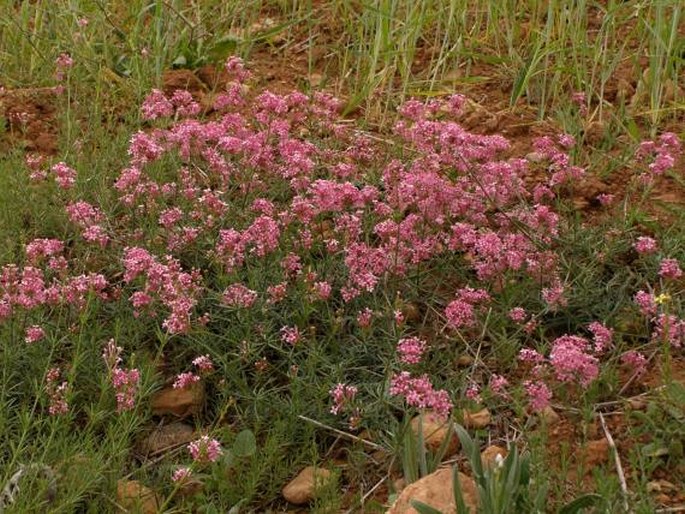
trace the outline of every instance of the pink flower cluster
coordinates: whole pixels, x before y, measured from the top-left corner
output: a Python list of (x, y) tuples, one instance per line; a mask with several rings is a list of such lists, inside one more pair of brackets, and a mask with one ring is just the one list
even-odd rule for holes
[(26, 329), (25, 341), (30, 344), (34, 343), (41, 340), (45, 337), (45, 332), (43, 328), (37, 325), (33, 325)]
[(403, 371), (391, 377), (389, 393), (392, 396), (402, 396), (405, 400), (407, 405), (422, 409), (432, 409), (439, 417), (447, 417), (452, 409), (453, 405), (446, 390), (435, 390), (430, 380), (427, 375), (422, 375), (418, 377), (412, 377), (409, 372)]
[(223, 302), (228, 306), (244, 308), (248, 308), (252, 306), (256, 300), (258, 295), (256, 291), (249, 289), (242, 284), (231, 284), (224, 292), (222, 298)]
[(485, 291), (481, 289), (476, 290), (468, 287), (456, 291), (456, 299), (451, 302), (445, 309), (445, 313), (448, 323), (455, 328), (459, 328), (473, 325), (475, 321), (475, 314), (474, 305), (485, 303), (490, 300), (489, 294)]
[(289, 344), (293, 346), (300, 342), (301, 338), (301, 334), (298, 327), (283, 326), (280, 330), (281, 340), (285, 343)]
[(335, 415), (339, 414), (342, 411), (347, 410), (354, 399), (358, 391), (358, 387), (347, 384), (339, 383), (328, 392), (333, 402), (330, 412)]
[(200, 382), (200, 377), (192, 372), (185, 372), (177, 375), (176, 379), (173, 384), (173, 389), (185, 389), (191, 387), (195, 383)]
[(649, 254), (654, 253), (658, 250), (658, 246), (657, 242), (653, 238), (646, 236), (639, 236), (635, 242), (634, 247), (637, 252), (641, 254)]
[(408, 338), (403, 338), (398, 342), (396, 350), (401, 362), (407, 364), (418, 364), (421, 360), (427, 346), (427, 342), (417, 337), (410, 337)]
[(518, 357), (519, 361), (532, 365), (531, 374), (533, 378), (524, 381), (523, 386), (533, 410), (540, 410), (547, 406), (552, 397), (552, 392), (549, 386), (545, 381), (545, 376), (550, 376), (562, 383), (574, 383), (586, 388), (599, 376), (599, 360), (597, 356), (606, 350), (611, 344), (613, 336), (613, 330), (598, 322), (593, 322), (587, 327), (593, 335), (593, 344), (583, 337), (572, 335), (564, 335), (554, 340), (548, 358), (535, 350), (527, 348), (521, 350)]
[(190, 468), (186, 467), (181, 467), (177, 469), (172, 473), (172, 481), (176, 483), (182, 484), (188, 480), (192, 477), (192, 472)]
[(683, 276), (683, 272), (681, 268), (677, 259), (665, 258), (660, 262), (659, 275), (666, 279), (677, 280)]
[(598, 359), (588, 353), (589, 347), (588, 341), (581, 337), (565, 335), (556, 339), (552, 344), (552, 349), (549, 356), (549, 361), (553, 369), (557, 379), (562, 382), (577, 382), (584, 387), (587, 387), (590, 383), (596, 379), (599, 373)]
[(593, 335), (594, 352), (599, 355), (611, 346), (613, 338), (613, 329), (611, 329), (599, 322), (595, 321), (588, 325), (588, 329)]
[(210, 373), (214, 370), (214, 366), (212, 361), (208, 354), (207, 355), (199, 356), (195, 358), (192, 362), (194, 366), (196, 366), (201, 373)]
[[(105, 291), (108, 286), (107, 281), (103, 275), (92, 273), (85, 275), (56, 277), (49, 281), (44, 270), (33, 266), (26, 266), (22, 270), (12, 263), (0, 269), (0, 320), (9, 318), (17, 308), (29, 311), (46, 306), (70, 305), (80, 310), (85, 306), (86, 298), (90, 295), (104, 300), (108, 297)], [(58, 271), (64, 271), (61, 259), (56, 258), (50, 260), (49, 266)], [(34, 258), (38, 259), (38, 254), (34, 254)]]
[(189, 443), (188, 445), (188, 449), (194, 461), (201, 464), (216, 462), (223, 453), (220, 442), (215, 439), (211, 439), (208, 435), (202, 435), (199, 439)]
[(195, 270), (190, 273), (183, 271), (178, 261), (170, 256), (165, 256), (165, 263), (161, 262), (147, 250), (137, 247), (124, 249), (124, 282), (130, 283), (140, 276), (144, 276), (144, 287), (131, 295), (130, 300), (134, 304), (135, 311), (138, 315), (141, 308), (149, 308), (155, 298), (171, 312), (161, 325), (170, 333), (187, 333), (190, 329), (192, 312), (197, 302), (197, 297), (200, 291), (200, 272)]
[(117, 412), (122, 412), (132, 410), (135, 406), (135, 401), (138, 389), (140, 378), (140, 373), (138, 369), (124, 369), (120, 367), (122, 348), (116, 346), (114, 339), (110, 339), (106, 344), (102, 355), (109, 372), (111, 384), (115, 391), (115, 395), (117, 403)]
[(52, 166), (51, 170), (55, 176), (55, 180), (61, 189), (71, 189), (75, 184), (77, 173), (63, 162), (60, 162)]
[(58, 380), (60, 375), (60, 370), (54, 366), (48, 372), (46, 376), (46, 389), (49, 400), (49, 413), (54, 416), (68, 413), (69, 407), (66, 399), (66, 395), (68, 390), (68, 382), (64, 381), (58, 384)]
[(639, 178), (644, 182), (648, 182), (654, 178), (663, 174), (674, 167), (677, 160), (682, 155), (682, 146), (679, 138), (676, 134), (669, 132), (665, 132), (659, 137), (657, 141), (648, 140), (641, 143), (636, 152), (636, 158), (641, 162), (651, 161), (647, 166), (647, 170), (642, 173)]

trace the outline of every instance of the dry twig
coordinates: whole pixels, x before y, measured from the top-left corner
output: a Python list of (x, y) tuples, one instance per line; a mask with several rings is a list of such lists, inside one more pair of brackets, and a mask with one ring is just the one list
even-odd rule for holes
[(625, 512), (632, 512), (629, 506), (628, 498), (629, 494), (626, 481), (625, 476), (617, 449), (613, 438), (607, 427), (603, 414), (600, 411), (599, 416), (602, 427), (609, 445), (612, 450), (618, 475), (623, 497), (623, 503)]

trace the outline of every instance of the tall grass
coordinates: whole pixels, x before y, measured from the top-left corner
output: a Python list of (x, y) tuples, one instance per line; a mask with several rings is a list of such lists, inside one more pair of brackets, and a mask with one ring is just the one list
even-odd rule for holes
[[(498, 2), (467, 2), (463, 0), (375, 1), (338, 0), (331, 2), (261, 0), (247, 3), (233, 0), (193, 2), (155, 0), (106, 3), (90, 0), (39, 0), (8, 3), (0, 18), (0, 45), (5, 86), (49, 84), (54, 57), (65, 50), (87, 66), (94, 89), (101, 91), (125, 77), (139, 93), (150, 88), (170, 66), (191, 67), (222, 59), (233, 50), (246, 57), (260, 45), (272, 44), (274, 51), (285, 53), (307, 46), (310, 73), (322, 71), (333, 77), (336, 89), (348, 99), (348, 112), (364, 106), (367, 116), (382, 120), (387, 109), (410, 95), (440, 94), (455, 90), (470, 92), (474, 66), (481, 80), (511, 88), (510, 104), (522, 101), (534, 106), (542, 119), (568, 104), (571, 92), (582, 91), (593, 101), (599, 121), (606, 117), (608, 84), (614, 87), (618, 71), (645, 96), (636, 98), (629, 116), (644, 118), (653, 130), (661, 120), (673, 119), (682, 108), (683, 28), (682, 6), (678, 0), (575, 2), (530, 0)], [(75, 35), (75, 20), (84, 17), (90, 22), (80, 36)], [(325, 48), (325, 65), (312, 59), (313, 48)], [(264, 27), (262, 22), (269, 16), (276, 25)], [(276, 33), (280, 36), (278, 44), (270, 43)], [(149, 50), (149, 59), (140, 54)]]

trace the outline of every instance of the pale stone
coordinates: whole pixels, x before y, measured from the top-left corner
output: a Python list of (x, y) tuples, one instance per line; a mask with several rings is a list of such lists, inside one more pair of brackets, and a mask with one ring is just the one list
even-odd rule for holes
[(148, 514), (154, 514), (159, 512), (161, 501), (155, 492), (136, 481), (126, 480), (122, 479), (117, 481), (117, 502), (126, 512)]
[(316, 497), (316, 491), (322, 487), (325, 487), (331, 478), (331, 472), (324, 468), (318, 468), (314, 466), (309, 466), (304, 469), (289, 483), (283, 488), (282, 493), (283, 497), (289, 502), (293, 504), (300, 505), (307, 503)]
[(204, 386), (202, 382), (196, 382), (186, 388), (182, 388), (176, 389), (172, 387), (168, 387), (161, 390), (154, 394), (151, 401), (152, 410), (153, 414), (159, 416), (169, 414), (183, 418), (199, 412), (203, 404), (205, 395)]
[(449, 456), (455, 453), (459, 449), (460, 443), (448, 419), (442, 419), (437, 416), (431, 411), (428, 411), (423, 414), (418, 415), (411, 420), (411, 429), (417, 437), (419, 433), (419, 421), (421, 421), (421, 425), (424, 442), (428, 448), (435, 452), (439, 450), (448, 437), (449, 441), (447, 444), (445, 456)]
[(138, 444), (139, 450), (143, 455), (154, 455), (176, 447), (196, 439), (194, 430), (191, 426), (181, 422), (174, 422), (170, 424), (157, 427)]
[(499, 455), (502, 460), (507, 457), (507, 451), (506, 449), (496, 445), (492, 445), (484, 449), (481, 453), (481, 460), (484, 466), (488, 468), (494, 468), (497, 462)]
[(484, 408), (474, 413), (472, 413), (466, 410), (463, 411), (463, 423), (466, 428), (478, 429), (487, 427), (491, 422), (491, 414), (487, 408)]
[(457, 365), (460, 367), (466, 367), (470, 366), (474, 363), (474, 359), (471, 356), (467, 355), (462, 355), (458, 357), (457, 361)]
[[(418, 514), (417, 510), (412, 507), (411, 501), (419, 501), (432, 507), (445, 514), (456, 514), (456, 504), (453, 492), (452, 477), (452, 468), (443, 468), (405, 487), (386, 514)], [(477, 514), (478, 494), (474, 480), (460, 472), (459, 479), (463, 498), (466, 506), (471, 514)]]
[(554, 409), (550, 406), (546, 406), (539, 414), (540, 418), (544, 421), (547, 426), (552, 426), (557, 424), (561, 419)]

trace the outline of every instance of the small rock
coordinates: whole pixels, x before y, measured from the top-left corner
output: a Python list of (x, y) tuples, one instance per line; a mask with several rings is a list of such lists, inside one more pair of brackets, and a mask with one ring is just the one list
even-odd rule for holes
[(647, 483), (647, 492), (650, 493), (657, 492), (661, 492), (661, 484), (657, 481), (651, 481)]
[(473, 428), (477, 429), (484, 428), (491, 423), (491, 414), (487, 408), (484, 408), (478, 412), (472, 413), (466, 410), (463, 411), (463, 423), (466, 428)]
[[(453, 493), (452, 478), (452, 468), (443, 468), (407, 486), (398, 497), (386, 514), (419, 514), (411, 505), (412, 500), (418, 500), (444, 513), (456, 513), (456, 504)], [(459, 473), (459, 477), (462, 494), (468, 510), (472, 514), (477, 513), (478, 497), (478, 492), (474, 481), (463, 473)]]
[(412, 303), (406, 303), (402, 306), (401, 310), (404, 317), (405, 321), (410, 322), (415, 322), (420, 321), (421, 317), (420, 311), (416, 304)]
[(546, 406), (539, 414), (540, 419), (548, 426), (553, 426), (560, 422), (561, 419), (558, 413), (550, 406)]
[(659, 480), (651, 481), (647, 483), (647, 490), (649, 493), (660, 492), (676, 492), (678, 488), (672, 483), (666, 480), (661, 479)]
[(617, 98), (624, 102), (632, 97), (635, 92), (635, 89), (631, 83), (624, 79), (619, 79), (617, 86)]
[(525, 156), (526, 160), (527, 160), (534, 163), (540, 163), (544, 161), (545, 159), (544, 155), (538, 152), (531, 152)]
[(399, 478), (393, 481), (393, 485), (394, 491), (398, 493), (402, 491), (406, 486), (406, 482), (404, 478)]
[(313, 466), (309, 466), (304, 469), (288, 484), (283, 488), (282, 493), (283, 497), (290, 503), (298, 505), (306, 504), (316, 496), (317, 489), (325, 486), (331, 478), (331, 472), (324, 468), (318, 468)]
[(437, 416), (431, 411), (428, 411), (417, 416), (411, 420), (411, 428), (414, 434), (418, 436), (419, 430), (419, 421), (420, 421), (424, 440), (427, 447), (433, 451), (438, 451), (441, 447), (446, 439), (450, 437), (446, 450), (445, 456), (449, 456), (453, 454), (458, 450), (460, 445), (459, 440), (452, 428), (448, 419), (442, 419)]
[(604, 137), (606, 133), (606, 127), (604, 123), (600, 121), (593, 121), (586, 126), (584, 130), (584, 141), (592, 145), (596, 145), (600, 143)]
[(206, 86), (191, 70), (185, 69), (180, 69), (176, 70), (166, 70), (163, 74), (162, 79), (164, 92), (170, 96), (175, 90), (186, 90), (192, 93), (202, 92), (206, 90)]
[(194, 429), (190, 426), (181, 422), (175, 422), (170, 424), (157, 427), (144, 439), (139, 444), (139, 449), (142, 454), (146, 456), (160, 453), (166, 450), (189, 442), (195, 439)]
[(589, 441), (583, 450), (581, 455), (585, 466), (591, 468), (609, 461), (609, 442), (604, 438), (596, 440)]
[(126, 512), (148, 514), (153, 514), (158, 512), (161, 502), (156, 493), (150, 489), (136, 481), (122, 480), (117, 481), (117, 502)]
[(643, 397), (635, 396), (637, 397), (631, 397), (626, 400), (630, 408), (634, 410), (645, 410), (648, 404), (647, 400)]
[(494, 468), (497, 462), (497, 457), (501, 456), (502, 459), (506, 458), (507, 454), (507, 450), (499, 446), (491, 445), (481, 452), (481, 460), (483, 464), (486, 468)]
[(319, 73), (312, 73), (309, 78), (309, 82), (311, 87), (316, 89), (317, 88), (322, 84), (323, 80), (323, 76)]
[(196, 382), (188, 387), (181, 389), (176, 389), (170, 386), (163, 389), (153, 395), (151, 403), (153, 414), (159, 416), (169, 414), (182, 418), (197, 413), (201, 408), (204, 401), (205, 393), (203, 382)]
[(204, 485), (200, 480), (191, 477), (183, 481), (178, 490), (179, 494), (184, 497), (188, 498), (196, 495), (202, 492)]
[(457, 365), (460, 367), (467, 367), (473, 364), (474, 360), (471, 356), (467, 355), (461, 355), (457, 360)]
[(671, 501), (671, 500), (670, 496), (664, 493), (661, 493), (654, 498), (656, 503), (660, 505), (668, 505)]

